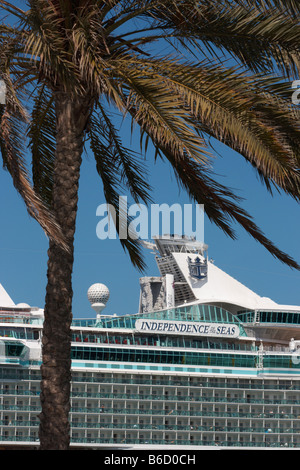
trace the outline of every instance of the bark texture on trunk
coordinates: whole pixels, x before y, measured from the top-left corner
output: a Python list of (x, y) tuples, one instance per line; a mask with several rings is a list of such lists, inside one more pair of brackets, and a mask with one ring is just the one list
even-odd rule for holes
[(70, 427), (69, 422), (70, 400), (71, 365), (71, 333), (70, 329), (72, 318), (72, 286), (73, 250), (77, 208), (79, 179), (84, 137), (84, 131), (88, 116), (88, 107), (86, 101), (81, 98), (75, 100), (66, 94), (60, 93), (56, 98), (57, 133), (53, 196), (53, 208), (55, 216), (61, 227), (69, 248), (68, 253), (54, 242), (50, 240), (48, 254), (48, 263), (46, 296), (44, 318), (42, 346), (41, 387), (41, 407), (39, 435), (41, 450), (68, 450), (70, 441)]

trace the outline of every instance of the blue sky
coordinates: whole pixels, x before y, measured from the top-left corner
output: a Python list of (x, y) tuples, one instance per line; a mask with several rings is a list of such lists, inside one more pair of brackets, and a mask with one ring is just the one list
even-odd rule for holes
[[(94, 313), (89, 304), (86, 293), (89, 286), (96, 282), (103, 282), (109, 287), (111, 296), (107, 306), (107, 312), (120, 314), (137, 312), (139, 299), (139, 281), (140, 273), (132, 267), (128, 256), (122, 249), (118, 240), (99, 240), (96, 235), (96, 225), (99, 220), (96, 216), (97, 205), (105, 203), (100, 179), (96, 172), (93, 155), (88, 153), (83, 159), (80, 184), (79, 205), (75, 246), (75, 259), (73, 279), (74, 296), (73, 309), (74, 317), (93, 317)], [(28, 216), (23, 202), (14, 189), (8, 173), (0, 169), (0, 283), (4, 286), (15, 302), (26, 302), (34, 306), (43, 307), (45, 297), (48, 241), (39, 225)], [(233, 241), (205, 218), (204, 240), (209, 246), (209, 256), (214, 259), (216, 265), (259, 294), (269, 297), (280, 303), (287, 304), (300, 305), (300, 272), (292, 270), (274, 258), (261, 246), (236, 225), (238, 239)], [(214, 168), (220, 182), (235, 189), (238, 194), (244, 198), (243, 207), (248, 210), (258, 225), (273, 242), (296, 259), (300, 263), (299, 235), (300, 231), (300, 206), (286, 196), (270, 196), (261, 184), (252, 168), (236, 153), (219, 144), (214, 164)], [(153, 163), (153, 155), (149, 152), (146, 160), (150, 183), (153, 188), (153, 199), (157, 204), (189, 203), (186, 193), (179, 191), (175, 178), (169, 165), (160, 161)], [(159, 275), (153, 256), (145, 249), (145, 257), (148, 267), (144, 275)], [(24, 2), (15, 1), (16, 5), (24, 6)], [(138, 140), (132, 142), (136, 149), (138, 144)], [(128, 136), (126, 129), (123, 135)]]
[[(137, 312), (139, 297), (139, 281), (140, 273), (132, 267), (128, 256), (122, 249), (118, 240), (99, 240), (96, 235), (96, 226), (100, 219), (96, 215), (97, 206), (104, 203), (101, 181), (96, 172), (93, 156), (88, 153), (83, 159), (80, 184), (79, 205), (75, 246), (75, 259), (73, 279), (74, 298), (73, 305), (73, 317), (93, 317), (94, 313), (89, 304), (86, 293), (89, 286), (96, 282), (103, 282), (109, 287), (111, 295), (107, 307), (107, 312), (120, 314)], [(33, 306), (43, 307), (45, 295), (48, 241), (38, 224), (28, 216), (24, 204), (13, 187), (9, 174), (2, 170), (0, 174), (0, 218), (1, 222), (0, 239), (0, 281), (16, 303), (26, 302)], [(236, 225), (238, 239), (234, 242), (208, 221), (205, 216), (204, 240), (209, 246), (208, 255), (214, 259), (216, 265), (259, 294), (267, 296), (280, 303), (287, 304), (300, 305), (300, 273), (287, 267), (273, 257), (261, 246)], [(256, 222), (270, 239), (300, 262), (299, 234), (300, 230), (300, 206), (286, 196), (270, 196), (259, 181), (252, 168), (239, 155), (220, 144), (214, 165), (219, 181), (235, 189), (238, 194), (245, 198), (243, 205), (253, 216)], [(157, 204), (189, 203), (187, 195), (179, 190), (173, 174), (168, 164), (160, 162), (153, 164), (151, 152), (146, 159), (149, 175), (149, 181), (153, 188), (153, 199)], [(152, 254), (145, 249), (145, 257), (148, 267), (144, 275), (160, 275)]]

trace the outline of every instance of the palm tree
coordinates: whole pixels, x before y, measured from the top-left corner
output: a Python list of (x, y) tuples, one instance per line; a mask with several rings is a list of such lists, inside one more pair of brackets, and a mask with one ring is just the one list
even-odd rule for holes
[[(1, 9), (7, 15), (0, 23), (0, 73), (7, 86), (6, 105), (0, 107), (1, 130), (0, 143), (4, 166), (11, 174), (14, 185), (23, 198), (29, 212), (41, 225), (49, 238), (48, 283), (46, 293), (43, 333), (40, 432), (41, 449), (68, 449), (70, 440), (68, 416), (70, 404), (71, 356), (70, 327), (71, 323), (73, 250), (80, 169), (84, 144), (88, 140), (101, 178), (107, 203), (114, 205), (118, 215), (118, 197), (126, 188), (135, 201), (150, 203), (150, 191), (139, 156), (123, 145), (110, 110), (128, 116), (140, 129), (142, 152), (152, 143), (154, 156), (169, 161), (178, 180), (193, 200), (204, 205), (207, 216), (229, 236), (236, 237), (231, 222), (238, 223), (273, 255), (293, 268), (299, 269), (298, 264), (269, 240), (240, 205), (240, 201), (232, 191), (215, 181), (213, 175), (211, 139), (215, 138), (236, 151), (254, 167), (268, 190), (282, 191), (299, 201), (299, 110), (292, 105), (290, 81), (298, 77), (300, 34), (298, 23), (299, 7), (295, 0), (224, 0), (220, 2), (191, 0), (26, 0), (27, 10), (23, 10), (12, 3), (0, 0)], [(145, 268), (139, 242), (129, 238), (120, 240), (137, 269)], [(27, 141), (31, 152), (32, 172), (26, 166)]]

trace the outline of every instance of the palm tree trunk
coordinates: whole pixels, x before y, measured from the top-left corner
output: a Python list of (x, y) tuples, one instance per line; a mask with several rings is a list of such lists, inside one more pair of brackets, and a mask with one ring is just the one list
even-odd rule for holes
[(41, 450), (68, 450), (70, 441), (70, 427), (69, 422), (70, 400), (71, 365), (71, 333), (70, 329), (72, 318), (72, 285), (73, 251), (78, 195), (78, 189), (84, 137), (84, 133), (89, 113), (89, 107), (84, 99), (74, 99), (66, 94), (61, 93), (56, 96), (56, 113), (57, 129), (56, 152), (53, 193), (53, 209), (56, 219), (61, 226), (69, 251), (64, 250), (54, 242), (50, 240), (48, 254), (48, 283), (46, 291), (42, 346), (42, 356), (41, 407), (39, 436)]

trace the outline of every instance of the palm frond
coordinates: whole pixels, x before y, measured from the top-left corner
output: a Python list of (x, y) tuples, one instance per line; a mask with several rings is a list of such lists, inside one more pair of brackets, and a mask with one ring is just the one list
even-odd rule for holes
[[(209, 140), (214, 137), (242, 155), (253, 166), (268, 189), (283, 191), (300, 201), (299, 110), (292, 106), (287, 83), (282, 81), (278, 73), (291, 78), (299, 76), (300, 31), (298, 21), (299, 6), (295, 0), (225, 0), (221, 2), (190, 0), (68, 0), (28, 0), (29, 8), (26, 12), (0, 0), (0, 6), (22, 22), (16, 27), (0, 26), (1, 74), (9, 70), (16, 90), (19, 94), (29, 86), (36, 90), (28, 134), (33, 160), (33, 192), (47, 207), (51, 206), (53, 163), (55, 148), (54, 110), (51, 95), (59, 90), (79, 97), (92, 105), (99, 103), (89, 121), (88, 133), (107, 199), (117, 207), (119, 192), (127, 189), (134, 200), (149, 201), (149, 187), (143, 178), (144, 173), (135, 155), (123, 146), (110, 115), (102, 105), (104, 98), (123, 115), (129, 114), (140, 127), (142, 144), (152, 141), (156, 153), (170, 162), (180, 182), (194, 199), (199, 201), (201, 192), (210, 218), (229, 235), (234, 236), (230, 221), (237, 222), (281, 260), (293, 266), (293, 261), (275, 247), (253, 223), (250, 216), (239, 207), (235, 195), (212, 179), (213, 157)], [(9, 146), (9, 129), (21, 136), (25, 128), (17, 130), (16, 114), (2, 115), (3, 132), (2, 151), (5, 164), (12, 169), (12, 140)], [(139, 249), (127, 242), (137, 265), (142, 266)], [(18, 154), (13, 156), (23, 170), (21, 141), (15, 143)], [(183, 54), (197, 58), (197, 63), (185, 59)], [(156, 57), (152, 47), (158, 46), (160, 52)], [(232, 66), (232, 60), (240, 65), (236, 70)], [(168, 55), (160, 46), (168, 45)]]
[(288, 15), (295, 19), (299, 18), (300, 6), (298, 0), (233, 0), (238, 4), (251, 8), (254, 6), (264, 11), (265, 11), (269, 8), (275, 8), (283, 13)]
[(90, 119), (88, 129), (91, 147), (95, 158), (97, 171), (102, 181), (106, 203), (114, 208), (116, 217), (113, 221), (120, 238), (121, 245), (127, 251), (134, 266), (143, 271), (145, 267), (140, 243), (135, 235), (130, 229), (130, 225), (132, 218), (121, 209), (119, 202), (119, 197), (124, 194), (124, 189), (129, 191), (135, 201), (138, 202), (144, 201), (146, 203), (150, 200), (149, 193), (150, 188), (142, 176), (144, 171), (139, 163), (135, 154), (122, 146), (116, 130), (112, 122), (102, 106), (99, 106), (99, 112), (93, 114)]
[(298, 110), (293, 109), (288, 94), (285, 100), (282, 93), (289, 91), (289, 84), (280, 82), (273, 77), (261, 76), (253, 76), (249, 77), (244, 74), (237, 74), (233, 70), (202, 65), (199, 69), (181, 66), (177, 67), (178, 75), (172, 66), (173, 73), (169, 75), (168, 80), (189, 108), (201, 133), (208, 133), (235, 150), (245, 157), (256, 169), (258, 173), (278, 187), (299, 200), (299, 156), (300, 132), (299, 121), (300, 115)]
[(28, 212), (41, 226), (48, 237), (55, 240), (61, 246), (65, 249), (68, 249), (60, 227), (55, 220), (55, 218), (44, 204), (39, 196), (32, 186), (30, 175), (26, 166), (25, 159), (26, 151), (24, 147), (24, 137), (26, 134), (26, 129), (28, 122), (25, 118), (26, 114), (21, 102), (16, 98), (13, 85), (7, 77), (6, 82), (7, 88), (5, 109), (1, 104), (2, 109), (0, 127), (0, 147), (4, 165), (11, 175), (15, 187), (24, 201)]
[(125, 96), (126, 102), (123, 101), (124, 112), (128, 109), (135, 110), (134, 118), (144, 129), (144, 124), (151, 128), (152, 136), (152, 140), (161, 142), (173, 152), (177, 159), (186, 154), (205, 165), (208, 165), (211, 154), (207, 148), (205, 140), (196, 134), (189, 111), (182, 105), (182, 101), (179, 95), (171, 92), (170, 88), (164, 79), (164, 77), (160, 77), (146, 67), (139, 68), (136, 61), (127, 57), (127, 60), (114, 61), (115, 73), (117, 77), (119, 77), (123, 84), (123, 93), (120, 97), (124, 100)]
[(150, 193), (152, 189), (147, 182), (148, 175), (145, 166), (146, 163), (142, 156), (133, 151), (128, 149), (123, 146), (121, 140), (113, 123), (112, 118), (100, 103), (98, 103), (100, 113), (94, 113), (90, 121), (101, 139), (101, 143), (109, 149), (111, 156), (111, 161), (120, 176), (120, 180), (129, 191), (133, 199), (137, 203), (143, 202), (147, 204), (151, 202)]
[(55, 139), (56, 133), (56, 123), (54, 98), (51, 92), (43, 85), (40, 86), (35, 94), (33, 107), (31, 115), (31, 120), (27, 132), (29, 143), (28, 147), (30, 148), (32, 157), (32, 174), (34, 189), (41, 198), (47, 207), (52, 208), (53, 173), (54, 169), (56, 143)]
[[(182, 129), (186, 130), (183, 123), (184, 118), (189, 125), (189, 132), (194, 132), (193, 139), (195, 141), (196, 126), (199, 126), (200, 132), (207, 131), (207, 122), (211, 120), (211, 126), (223, 133), (224, 140), (233, 146), (236, 141), (240, 151), (247, 147), (249, 138), (256, 139), (258, 143), (252, 142), (251, 152), (257, 162), (264, 157), (259, 153), (263, 139), (259, 141), (260, 133), (256, 135), (254, 131), (265, 123), (258, 113), (256, 120), (252, 116), (255, 96), (242, 96), (236, 101), (231, 97), (240, 96), (239, 90), (234, 91), (233, 83), (237, 77), (229, 86), (230, 72), (227, 73), (227, 81), (224, 76), (224, 81), (231, 93), (223, 95), (225, 88), (220, 88), (214, 98), (220, 97), (215, 103), (220, 111), (208, 109), (208, 94), (202, 95), (200, 86), (200, 91), (193, 85), (193, 104), (190, 96), (186, 95), (188, 83), (180, 80), (181, 86), (176, 80), (181, 72), (181, 79), (184, 73), (178, 64), (166, 78), (162, 72), (160, 76), (153, 70), (147, 71), (143, 61), (143, 76), (134, 68), (136, 74), (125, 73), (126, 66), (122, 68), (122, 74), (130, 83), (132, 90), (126, 105), (133, 118), (140, 126), (141, 132), (150, 137), (158, 153), (170, 162), (180, 182), (192, 198), (205, 206), (205, 210), (210, 219), (230, 236), (235, 236), (229, 221), (234, 219), (253, 237), (275, 256), (292, 267), (298, 267), (297, 263), (276, 247), (257, 227), (246, 212), (235, 203), (236, 197), (230, 190), (216, 183), (209, 175), (208, 168), (197, 155), (195, 146), (192, 152), (187, 138)], [(276, 183), (281, 185), (295, 197), (299, 198), (299, 174), (296, 167), (297, 161), (291, 156), (284, 161), (284, 152), (276, 138), (270, 133), (268, 137), (269, 148), (264, 148), (265, 155), (272, 161), (274, 168), (263, 163), (258, 169), (269, 181), (272, 173), (277, 177)], [(177, 109), (188, 108), (192, 109), (197, 121), (189, 119), (190, 114), (177, 113)], [(225, 103), (233, 103), (225, 115)], [(180, 89), (183, 97), (180, 107)], [(217, 134), (218, 139), (222, 141), (222, 134)], [(177, 146), (177, 141), (181, 141), (181, 146)], [(173, 123), (179, 121), (177, 128)], [(277, 144), (278, 159), (275, 151)], [(263, 133), (267, 134), (267, 125)], [(213, 90), (216, 83), (211, 83)], [(278, 177), (279, 168), (282, 174)], [(187, 76), (191, 77), (191, 69)], [(243, 80), (239, 77), (241, 86)], [(166, 99), (171, 96), (170, 102)]]
[(274, 245), (272, 241), (268, 239), (255, 223), (250, 215), (238, 205), (234, 201), (238, 199), (234, 193), (216, 182), (206, 174), (203, 174), (202, 169), (196, 163), (186, 159), (178, 164), (170, 153), (162, 149), (161, 152), (162, 156), (166, 157), (173, 167), (177, 179), (193, 200), (200, 204), (204, 204), (206, 214), (210, 220), (224, 231), (228, 235), (232, 238), (237, 239), (235, 233), (231, 225), (233, 220), (243, 227), (245, 231), (270, 252), (270, 254), (292, 268), (299, 270), (300, 268), (299, 264), (287, 254)]
[(128, 95), (127, 106), (134, 110), (135, 119), (140, 123), (141, 127), (151, 129), (153, 140), (169, 148), (179, 158), (186, 154), (202, 164), (209, 163), (209, 153), (203, 149), (207, 148), (206, 134), (213, 136), (240, 153), (255, 167), (259, 175), (265, 179), (270, 190), (272, 184), (298, 199), (300, 194), (299, 161), (300, 128), (296, 117), (300, 115), (290, 104), (288, 95), (283, 99), (289, 85), (279, 82), (274, 77), (256, 76), (248, 76), (241, 72), (205, 63), (195, 64), (186, 64), (165, 60), (132, 59), (132, 61), (119, 61), (120, 71), (126, 84), (125, 89), (131, 87), (131, 91)]
[(298, 71), (300, 29), (298, 21), (289, 14), (287, 9), (279, 9), (269, 3), (268, 8), (261, 8), (252, 1), (250, 6), (242, 2), (228, 1), (217, 2), (210, 0), (204, 2), (192, 1), (186, 2), (173, 2), (173, 8), (170, 8), (170, 2), (153, 12), (153, 16), (163, 25), (165, 29), (174, 33), (174, 38), (184, 47), (188, 47), (189, 52), (196, 51), (218, 60), (230, 56), (236, 59), (238, 63), (255, 72), (275, 70), (275, 66), (289, 77), (298, 76)]
[(25, 20), (24, 19), (26, 15), (26, 12), (20, 8), (10, 2), (8, 2), (4, 0), (0, 0), (0, 5), (3, 10), (6, 11), (14, 16), (15, 16), (21, 20)]

